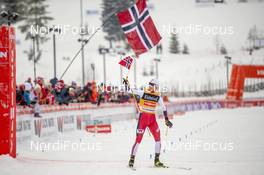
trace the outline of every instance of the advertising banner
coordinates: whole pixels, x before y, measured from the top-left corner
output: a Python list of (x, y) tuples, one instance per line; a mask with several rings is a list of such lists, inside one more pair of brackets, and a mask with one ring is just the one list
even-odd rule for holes
[(111, 133), (112, 129), (111, 130), (111, 125), (109, 124), (103, 125), (105, 124), (102, 124), (98, 125), (88, 125), (86, 128), (87, 132), (94, 133)]
[(34, 122), (33, 118), (29, 116), (24, 116), (26, 117), (17, 118), (16, 126), (17, 136), (17, 142), (20, 142), (18, 143), (31, 139), (34, 134)]
[(13, 27), (6, 26), (2, 26), (0, 29), (0, 70), (1, 74), (0, 79), (0, 131), (1, 129), (0, 136), (0, 154), (8, 154), (12, 156), (12, 157), (16, 157), (16, 99), (16, 79), (15, 81), (16, 73), (16, 66), (15, 59), (16, 55), (15, 46), (15, 31)]
[(41, 119), (34, 119), (34, 123), (35, 135), (39, 137), (50, 136), (50, 135), (58, 133), (58, 126), (56, 121), (55, 123), (55, 118), (45, 118)]

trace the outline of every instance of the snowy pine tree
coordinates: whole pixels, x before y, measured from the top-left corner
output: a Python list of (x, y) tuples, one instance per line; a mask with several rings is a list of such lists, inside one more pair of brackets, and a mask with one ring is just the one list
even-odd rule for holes
[(226, 48), (223, 44), (220, 49), (220, 54), (223, 55), (227, 55), (228, 53)]
[[(26, 4), (25, 1), (27, 0), (0, 0), (0, 11), (10, 11), (10, 12), (19, 14), (19, 18), (15, 21), (18, 22), (24, 19), (23, 18), (23, 17), (25, 13)], [(5, 19), (1, 18), (0, 19), (0, 25), (5, 24), (7, 24), (7, 21)]]
[(238, 2), (242, 3), (246, 3), (248, 1), (246, 0), (239, 0)]
[(187, 45), (187, 44), (184, 44), (182, 54), (191, 54), (189, 53), (189, 49)]
[(176, 33), (172, 33), (171, 35), (170, 48), (170, 53), (175, 54), (179, 54), (180, 52), (180, 45), (178, 39), (178, 35)]
[(147, 70), (146, 67), (143, 67), (143, 71), (142, 75), (145, 77), (148, 76)]
[(220, 50), (221, 40), (219, 35), (215, 35), (215, 37), (213, 39), (214, 44), (215, 46), (217, 56), (220, 52)]
[(131, 6), (131, 4), (135, 1), (133, 0), (103, 0), (102, 9), (103, 7), (102, 18), (103, 23), (106, 19), (107, 21), (103, 27), (103, 31), (108, 35), (104, 38), (109, 41), (110, 45), (111, 48), (114, 41), (126, 41), (125, 38), (125, 36), (119, 23), (118, 19), (116, 15), (112, 15), (109, 19), (109, 15), (113, 14), (114, 12), (118, 12), (123, 10)]
[(251, 28), (250, 29), (248, 34), (248, 38), (247, 38), (250, 44), (250, 47), (248, 48), (254, 49), (258, 49), (255, 44), (256, 41), (258, 37), (258, 31), (256, 25)]
[(151, 64), (150, 71), (150, 76), (154, 76), (154, 66), (155, 65)]
[[(41, 58), (41, 54), (42, 52), (40, 46), (42, 44), (48, 41), (48, 36), (41, 33), (35, 32), (32, 33), (32, 28), (36, 29), (35, 30), (39, 29), (43, 27), (47, 28), (49, 20), (50, 21), (54, 19), (48, 15), (49, 11), (48, 13), (47, 8), (50, 6), (46, 4), (46, 0), (25, 0), (27, 3), (27, 7), (25, 12), (25, 16), (24, 23), (18, 27), (21, 31), (21, 32), (25, 34), (25, 40), (31, 40), (34, 35), (36, 47), (36, 53), (37, 57), (36, 62)], [(33, 51), (31, 48), (27, 53), (29, 60), (33, 60), (31, 56)]]

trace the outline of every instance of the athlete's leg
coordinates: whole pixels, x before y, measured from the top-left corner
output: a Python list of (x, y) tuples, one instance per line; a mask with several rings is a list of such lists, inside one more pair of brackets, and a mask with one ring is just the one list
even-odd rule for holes
[(140, 113), (138, 124), (136, 131), (136, 140), (132, 148), (131, 155), (129, 162), (129, 167), (133, 167), (134, 165), (135, 156), (140, 143), (141, 143), (147, 124), (146, 123), (146, 115), (144, 113)]
[(157, 167), (163, 167), (164, 165), (165, 164), (161, 163), (159, 159), (161, 147), (160, 134), (160, 130), (155, 117), (153, 117), (153, 120), (149, 126), (149, 128), (154, 138), (155, 142), (155, 154), (154, 165)]
[(155, 153), (158, 154), (160, 153), (161, 147), (160, 134), (160, 130), (155, 117), (154, 115), (153, 120), (148, 127), (149, 127), (150, 131), (152, 134), (154, 138), (155, 142)]
[(137, 152), (138, 147), (142, 140), (147, 124), (146, 126), (146, 117), (144, 113), (141, 113), (139, 117), (138, 125), (136, 131), (136, 139), (134, 144), (132, 148), (131, 155), (135, 156)]

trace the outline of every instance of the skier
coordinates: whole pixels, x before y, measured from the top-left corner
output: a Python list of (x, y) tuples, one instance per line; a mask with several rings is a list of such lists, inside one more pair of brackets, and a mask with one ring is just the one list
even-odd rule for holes
[[(139, 111), (140, 111), (138, 123), (136, 133), (136, 140), (132, 148), (131, 155), (129, 162), (129, 167), (133, 169), (135, 157), (138, 147), (141, 142), (146, 128), (148, 127), (154, 138), (155, 142), (155, 153), (154, 166), (157, 167), (167, 167), (162, 163), (161, 163), (159, 159), (161, 146), (160, 133), (159, 127), (157, 123), (155, 113), (157, 104), (158, 104), (162, 107), (164, 116), (165, 118), (165, 124), (170, 128), (174, 125), (169, 121), (166, 108), (163, 102), (163, 100), (158, 90), (159, 88), (159, 82), (157, 79), (153, 79), (149, 82), (149, 86), (143, 90), (130, 90), (128, 91), (136, 95), (140, 96), (139, 105)], [(124, 83), (128, 88), (129, 84), (128, 79), (124, 79)]]

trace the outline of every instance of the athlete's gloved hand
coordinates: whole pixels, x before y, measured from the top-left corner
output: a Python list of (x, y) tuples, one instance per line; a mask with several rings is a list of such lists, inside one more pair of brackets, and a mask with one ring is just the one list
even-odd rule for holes
[(127, 92), (130, 88), (130, 86), (129, 82), (128, 77), (124, 78), (123, 79), (123, 84), (125, 85), (125, 89)]
[(170, 122), (167, 118), (165, 121), (166, 126), (169, 126), (167, 127), (172, 128), (173, 125), (172, 122)]
[(123, 79), (123, 85), (124, 83), (126, 87), (127, 86), (129, 85), (128, 77), (124, 78)]
[(173, 125), (172, 122), (169, 121), (167, 111), (163, 111), (164, 117), (165, 117), (165, 121), (166, 127), (167, 125), (170, 129)]

